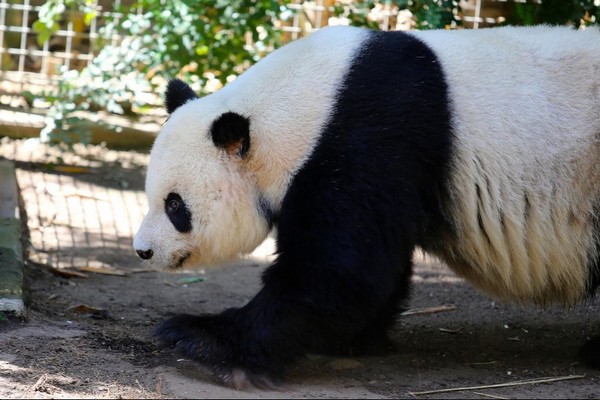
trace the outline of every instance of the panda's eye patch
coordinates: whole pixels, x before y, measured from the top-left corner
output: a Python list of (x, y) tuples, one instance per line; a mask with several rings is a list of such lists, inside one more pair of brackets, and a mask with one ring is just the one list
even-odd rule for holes
[(178, 232), (185, 233), (191, 231), (191, 214), (187, 208), (183, 200), (179, 194), (175, 193), (169, 193), (165, 201), (165, 211), (168, 217), (175, 228)]

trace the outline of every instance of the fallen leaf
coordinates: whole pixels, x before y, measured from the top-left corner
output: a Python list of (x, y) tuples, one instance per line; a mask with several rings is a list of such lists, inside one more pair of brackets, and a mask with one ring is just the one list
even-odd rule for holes
[(203, 282), (207, 280), (207, 278), (206, 277), (198, 276), (191, 276), (193, 277), (188, 277), (180, 278), (178, 281), (179, 283), (188, 284), (192, 283)]
[(53, 273), (59, 276), (70, 278), (76, 277), (79, 278), (86, 278), (90, 277), (86, 274), (77, 271), (60, 268), (51, 267), (50, 270)]
[(70, 173), (77, 174), (90, 173), (94, 171), (91, 168), (87, 167), (74, 166), (64, 165), (47, 165), (47, 169), (50, 170), (58, 172)]
[(80, 313), (90, 313), (103, 312), (104, 310), (105, 309), (90, 306), (86, 304), (82, 304), (78, 305), (67, 308), (67, 311), (75, 312)]

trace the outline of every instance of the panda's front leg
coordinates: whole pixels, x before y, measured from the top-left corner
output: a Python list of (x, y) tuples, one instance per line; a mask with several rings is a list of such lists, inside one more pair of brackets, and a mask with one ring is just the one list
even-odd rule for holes
[(244, 389), (252, 386), (265, 389), (275, 387), (281, 380), (280, 372), (283, 368), (283, 360), (278, 359), (274, 354), (263, 347), (264, 343), (256, 336), (259, 332), (254, 332), (252, 327), (246, 327), (249, 317), (244, 308), (231, 308), (220, 314), (196, 316), (192, 315), (179, 315), (165, 321), (156, 328), (155, 334), (162, 343), (173, 345), (177, 351), (201, 364), (209, 367), (217, 378), (226, 385), (238, 389)]
[(271, 388), (277, 386), (281, 380), (285, 366), (304, 351), (301, 337), (305, 334), (306, 322), (299, 320), (305, 317), (306, 311), (298, 310), (293, 304), (285, 304), (285, 299), (273, 293), (268, 288), (264, 288), (243, 308), (231, 308), (217, 315), (194, 316), (190, 315), (179, 315), (164, 322), (156, 329), (156, 335), (163, 343), (174, 345), (176, 350), (206, 366), (210, 367), (217, 378), (227, 385), (239, 389), (254, 386), (260, 388)]
[(176, 349), (188, 357), (210, 367), (222, 382), (238, 389), (252, 385), (260, 388), (271, 387), (281, 380), (286, 365), (305, 353), (354, 354), (368, 352), (385, 341), (387, 330), (394, 322), (398, 304), (407, 296), (411, 268), (410, 254), (406, 253), (403, 261), (384, 269), (380, 266), (342, 267), (343, 259), (324, 264), (317, 255), (311, 264), (301, 268), (282, 253), (278, 261), (265, 272), (263, 289), (244, 307), (229, 309), (218, 315), (197, 316), (181, 315), (165, 321), (157, 330), (157, 335), (163, 342), (175, 345)]

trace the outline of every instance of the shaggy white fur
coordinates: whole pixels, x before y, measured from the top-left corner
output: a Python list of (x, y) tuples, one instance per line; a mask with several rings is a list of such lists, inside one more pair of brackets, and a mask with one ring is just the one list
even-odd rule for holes
[(457, 229), (457, 242), (450, 241), (439, 255), (457, 272), (487, 292), (504, 299), (540, 302), (559, 301), (571, 304), (582, 298), (589, 273), (588, 262), (596, 259), (595, 214), (600, 196), (600, 33), (597, 29), (579, 30), (542, 26), (531, 28), (502, 28), (474, 31), (413, 33), (436, 52), (444, 69), (452, 101), (455, 136), (450, 214)]

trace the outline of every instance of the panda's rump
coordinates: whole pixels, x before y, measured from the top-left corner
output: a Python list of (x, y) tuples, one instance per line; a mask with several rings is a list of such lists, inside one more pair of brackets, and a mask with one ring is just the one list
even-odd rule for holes
[[(600, 51), (600, 35), (597, 31), (577, 32), (564, 28), (539, 27), (494, 29), (481, 33), (460, 33), (454, 37), (435, 34), (419, 36), (435, 50), (444, 67), (452, 103), (454, 143), (452, 168), (447, 188), (446, 214), (451, 216), (452, 231), (446, 235), (437, 252), (458, 273), (492, 295), (509, 300), (544, 303), (555, 301), (572, 304), (593, 291), (597, 268), (598, 219), (596, 215), (600, 199)], [(464, 54), (471, 54), (471, 59), (466, 62)]]

